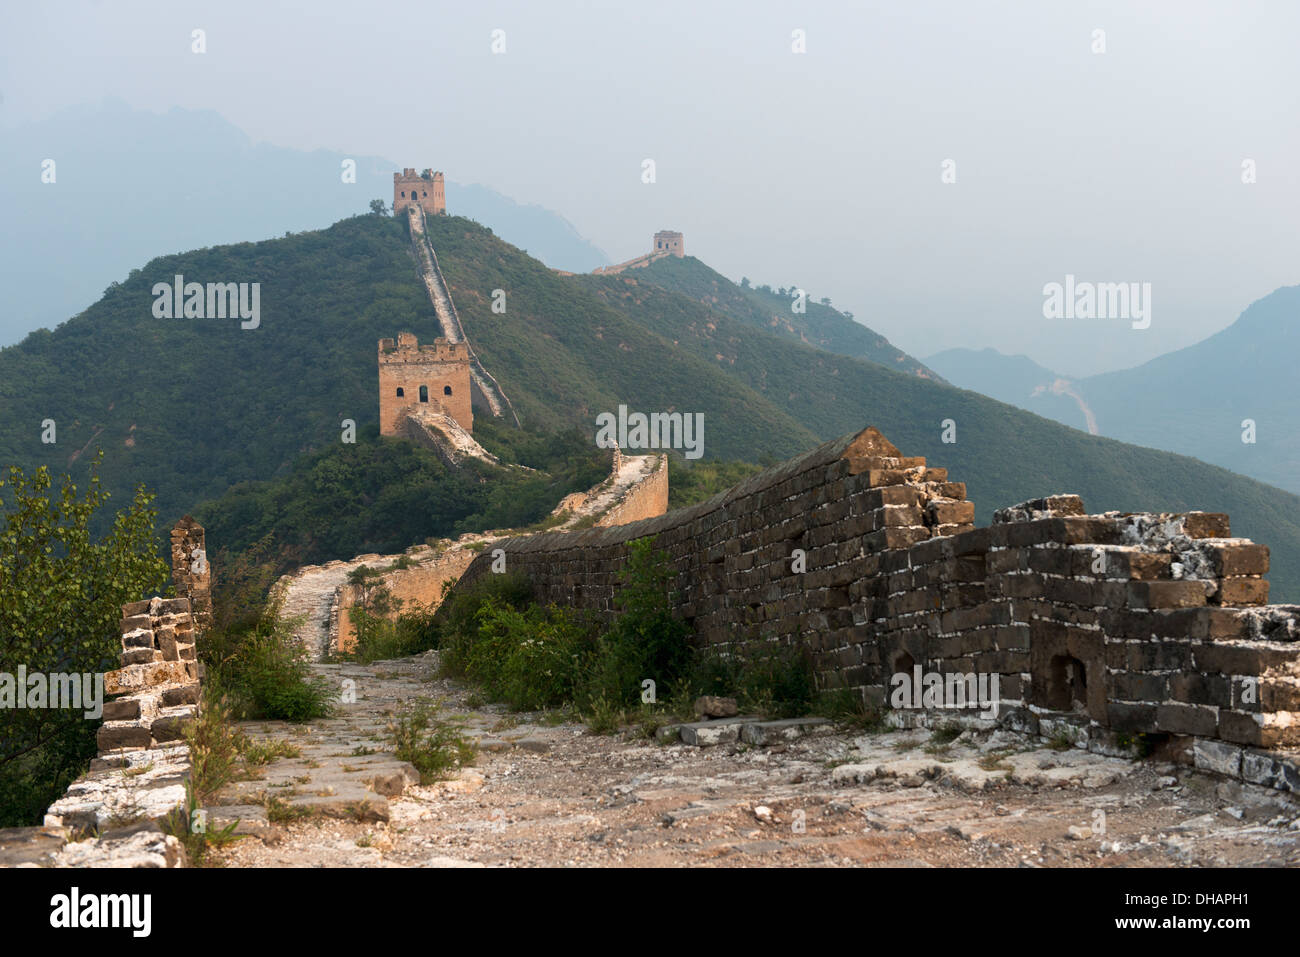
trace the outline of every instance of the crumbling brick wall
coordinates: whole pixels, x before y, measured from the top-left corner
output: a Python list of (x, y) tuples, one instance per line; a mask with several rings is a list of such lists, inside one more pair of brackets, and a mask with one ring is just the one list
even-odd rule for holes
[[(48, 810), (44, 821), (48, 827), (102, 831), (137, 821), (158, 821), (184, 806), (191, 762), (185, 729), (199, 712), (201, 668), (196, 655), (202, 620), (211, 621), (210, 570), (206, 558), (203, 528), (187, 516), (172, 531), (171, 542), (176, 598), (155, 597), (122, 605), (120, 668), (104, 674), (102, 723), (97, 732), (98, 753), (86, 774), (76, 780)], [(151, 831), (109, 841), (87, 854), (99, 863), (130, 866), (176, 866), (185, 862), (184, 850), (175, 837), (162, 834), (154, 824)], [(190, 601), (199, 603), (200, 612), (195, 615)]]
[(173, 585), (177, 596), (188, 600), (195, 624), (199, 632), (205, 631), (211, 623), (213, 610), (211, 593), (213, 584), (206, 551), (204, 528), (186, 514), (171, 531), (171, 554)]
[[(1227, 515), (1087, 514), (1077, 496), (1055, 496), (1000, 511), (991, 527), (976, 529), (964, 486), (918, 458), (907, 458), (871, 428), (766, 471), (705, 503), (630, 525), (572, 533), (550, 533), (501, 541), (509, 568), (526, 573), (540, 600), (585, 609), (608, 620), (629, 541), (649, 535), (669, 555), (680, 614), (692, 625), (698, 641), (725, 650), (778, 641), (805, 649), (820, 688), (857, 688), (872, 702), (885, 703), (892, 675), (920, 665), (927, 672), (998, 675), (1000, 688), (999, 722), (1034, 733), (1062, 720), (1103, 750), (1125, 736), (1149, 734), (1197, 741), (1197, 762), (1241, 769), (1253, 759), (1262, 778), (1282, 773), (1268, 763), (1268, 750), (1300, 746), (1300, 607), (1267, 605), (1267, 548), (1230, 536)], [(490, 570), (482, 555), (462, 577), (461, 588)]]
[[(155, 598), (123, 605), (121, 667), (104, 675), (104, 693), (115, 698), (103, 704), (103, 722), (97, 733), (98, 753), (87, 774), (77, 780), (47, 811), (46, 825), (93, 829), (136, 818), (159, 819), (183, 804), (191, 759), (184, 738), (185, 725), (197, 714), (200, 690), (194, 623), (187, 598)], [(174, 839), (167, 844), (169, 862), (174, 863)]]

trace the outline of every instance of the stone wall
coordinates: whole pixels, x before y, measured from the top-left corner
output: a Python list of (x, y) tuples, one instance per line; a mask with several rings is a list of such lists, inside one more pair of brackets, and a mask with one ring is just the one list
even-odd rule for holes
[[(171, 532), (173, 576), (179, 598), (149, 598), (122, 606), (120, 668), (104, 674), (102, 723), (97, 733), (98, 755), (83, 774), (47, 810), (43, 827), (10, 829), (0, 845), (0, 864), (75, 867), (184, 867), (187, 855), (179, 839), (163, 831), (158, 821), (185, 807), (191, 760), (184, 732), (199, 710), (201, 668), (197, 658), (197, 642), (205, 624), (211, 620), (210, 569), (206, 561), (204, 529), (186, 515)], [(94, 834), (82, 840), (71, 840), (78, 832)], [(200, 605), (199, 614), (193, 612), (191, 597)]]
[[(925, 673), (998, 675), (1000, 703), (996, 720), (1019, 730), (1055, 734), (1063, 726), (1079, 745), (1114, 750), (1138, 733), (1180, 746), (1188, 761), (1272, 784), (1285, 775), (1272, 752), (1300, 746), (1300, 606), (1267, 606), (1267, 548), (1231, 536), (1227, 516), (1207, 513), (1086, 515), (1077, 495), (1055, 496), (1000, 511), (991, 527), (976, 529), (964, 486), (918, 458), (907, 458), (871, 428), (762, 473), (705, 503), (630, 525), (502, 540), (509, 566), (528, 575), (539, 599), (612, 617), (614, 589), (631, 540), (650, 535), (669, 554), (680, 613), (693, 627), (697, 641), (727, 651), (778, 641), (804, 650), (821, 688), (851, 687), (873, 702), (887, 704), (893, 676), (920, 667)], [(464, 574), (460, 588), (490, 571), (482, 555)], [(893, 716), (924, 723), (943, 708)]]
[[(628, 488), (619, 499), (600, 516), (595, 527), (609, 527), (626, 524), (665, 514), (668, 509), (668, 458), (664, 455), (659, 457), (659, 463), (648, 477)], [(622, 456), (616, 456), (615, 475), (619, 468), (618, 460)]]
[(86, 774), (76, 780), (48, 809), (42, 827), (11, 829), (0, 843), (0, 863), (12, 865), (71, 867), (175, 867), (187, 864), (186, 850), (177, 837), (165, 832), (158, 822), (185, 809), (191, 761), (184, 735), (185, 725), (198, 713), (199, 672), (195, 654), (195, 626), (188, 599), (152, 599), (123, 605), (121, 668), (104, 675), (105, 702), (98, 737), (98, 752)]
[(212, 617), (212, 586), (211, 569), (207, 559), (204, 528), (186, 514), (171, 531), (171, 558), (174, 589), (177, 596), (188, 599), (197, 630), (202, 633), (210, 624)]

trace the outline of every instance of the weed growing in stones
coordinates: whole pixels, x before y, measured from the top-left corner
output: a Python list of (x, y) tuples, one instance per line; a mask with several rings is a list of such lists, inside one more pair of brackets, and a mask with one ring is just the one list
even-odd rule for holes
[(930, 738), (930, 743), (936, 746), (945, 746), (949, 745), (959, 737), (963, 732), (963, 728), (958, 724), (949, 722), (943, 725), (933, 731)]
[(474, 761), (475, 745), (464, 736), (461, 722), (439, 716), (440, 703), (423, 699), (401, 709), (387, 728), (397, 758), (411, 763), (419, 771), (421, 784), (426, 784), (446, 778), (453, 771)]
[(235, 835), (239, 822), (234, 820), (220, 830), (212, 831), (205, 826), (205, 813), (200, 811), (199, 800), (193, 787), (187, 782), (185, 803), (173, 810), (158, 823), (165, 833), (176, 837), (185, 848), (190, 866), (201, 867), (209, 865), (208, 852), (213, 849), (219, 849), (239, 839), (244, 835)]
[(841, 726), (857, 731), (873, 734), (882, 733), (889, 730), (883, 710), (868, 703), (861, 692), (850, 688), (840, 688), (820, 693), (816, 700), (813, 709), (816, 714), (829, 718)]

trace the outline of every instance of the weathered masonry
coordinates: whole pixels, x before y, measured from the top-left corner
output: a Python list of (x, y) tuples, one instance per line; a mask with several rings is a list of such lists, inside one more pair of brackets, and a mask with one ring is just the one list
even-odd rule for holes
[[(770, 469), (705, 503), (620, 527), (504, 539), (508, 568), (528, 575), (539, 600), (585, 609), (607, 618), (629, 541), (650, 535), (671, 559), (681, 614), (692, 624), (698, 641), (729, 651), (779, 641), (805, 649), (821, 688), (859, 688), (869, 701), (885, 704), (891, 675), (921, 666), (927, 672), (999, 675), (999, 723), (1030, 733), (1068, 733), (1078, 746), (1121, 752), (1141, 733), (1186, 761), (1257, 783), (1300, 790), (1300, 763), (1285, 750), (1300, 747), (1300, 606), (1267, 605), (1268, 548), (1231, 536), (1226, 514), (1086, 514), (1077, 495), (1054, 496), (1000, 511), (990, 527), (976, 529), (964, 486), (920, 458), (906, 457), (872, 428)], [(458, 588), (490, 571), (490, 555), (476, 558)], [(897, 721), (926, 724), (937, 712), (900, 712)]]

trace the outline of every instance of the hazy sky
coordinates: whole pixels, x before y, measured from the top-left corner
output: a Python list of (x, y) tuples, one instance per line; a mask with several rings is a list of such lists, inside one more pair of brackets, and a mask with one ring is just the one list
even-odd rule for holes
[[(918, 357), (952, 346), (997, 347), (1075, 374), (1128, 366), (1211, 335), (1276, 286), (1300, 284), (1300, 5), (1294, 2), (936, 3), (588, 3), (174, 2), (8, 3), (0, 16), (0, 127), (43, 118), (61, 107), (116, 96), (141, 109), (211, 108), (258, 140), (300, 149), (331, 148), (442, 169), (456, 182), (478, 182), (560, 213), (617, 261), (646, 251), (657, 228), (683, 230), (688, 251), (733, 278), (804, 287), (835, 302)], [(1152, 323), (1143, 331), (1122, 320), (1050, 320), (1043, 317), (1043, 286), (1070, 274), (1082, 281), (1152, 283)], [(206, 30), (207, 53), (191, 53), (191, 30)], [(1242, 162), (1255, 161), (1258, 182), (1242, 184)], [(792, 53), (793, 30), (805, 30), (807, 53)], [(657, 182), (642, 183), (642, 161), (655, 160)], [(956, 183), (941, 182), (942, 163), (955, 160)], [(491, 52), (493, 30), (505, 31), (505, 53)], [(1100, 28), (1106, 52), (1092, 52)]]

